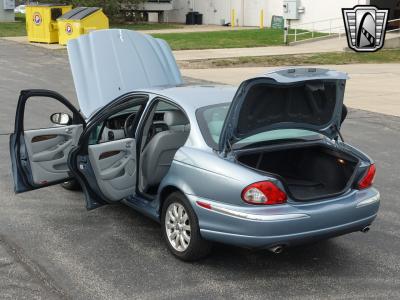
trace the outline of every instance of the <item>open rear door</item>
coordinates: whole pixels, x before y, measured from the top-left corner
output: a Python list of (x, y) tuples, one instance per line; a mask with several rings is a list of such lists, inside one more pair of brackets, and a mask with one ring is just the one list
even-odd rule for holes
[[(45, 90), (26, 90), (21, 92), (18, 103), (15, 120), (15, 127), (14, 132), (10, 137), (10, 154), (11, 158), (15, 192), (20, 193), (60, 183), (72, 178), (67, 162), (69, 153), (73, 147), (77, 145), (80, 136), (85, 125), (85, 121), (80, 114), (70, 102), (58, 93)], [(32, 116), (25, 116), (25, 109), (28, 100), (32, 99), (36, 100), (40, 98), (50, 98), (64, 105), (72, 115), (65, 125), (59, 125), (49, 128), (45, 128), (30, 130), (24, 130), (24, 117), (30, 118)]]
[[(86, 206), (88, 210), (94, 209), (106, 204), (113, 204), (134, 195), (136, 190), (137, 174), (137, 163), (136, 130), (147, 103), (149, 95), (143, 94), (130, 93), (117, 98), (113, 102), (96, 113), (89, 121), (81, 136), (79, 145), (72, 150), (70, 156), (69, 161), (74, 177), (81, 184), (86, 200)], [(120, 123), (121, 117), (125, 122), (122, 134), (117, 134), (118, 129), (116, 127), (110, 128), (110, 124)], [(114, 134), (109, 135), (110, 131)]]

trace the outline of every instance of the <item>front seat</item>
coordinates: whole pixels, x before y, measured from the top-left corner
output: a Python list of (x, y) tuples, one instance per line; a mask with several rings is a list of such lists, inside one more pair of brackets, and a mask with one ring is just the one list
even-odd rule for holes
[(168, 171), (177, 150), (184, 145), (188, 137), (190, 130), (189, 122), (186, 116), (180, 111), (169, 111), (164, 113), (164, 123), (170, 128), (166, 131), (160, 132), (155, 135), (144, 148), (141, 156), (142, 186), (143, 190), (146, 191), (151, 187), (157, 186), (161, 181)]

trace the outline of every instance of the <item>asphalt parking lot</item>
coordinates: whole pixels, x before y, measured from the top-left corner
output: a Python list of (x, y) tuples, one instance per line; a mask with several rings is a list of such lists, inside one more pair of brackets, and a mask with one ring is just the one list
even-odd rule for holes
[[(356, 233), (311, 245), (289, 249), (281, 255), (275, 255), (265, 251), (253, 251), (221, 245), (216, 245), (211, 257), (196, 263), (183, 263), (170, 255), (161, 238), (159, 225), (131, 209), (122, 205), (108, 206), (87, 213), (81, 193), (67, 191), (57, 186), (18, 195), (14, 194), (11, 181), (8, 147), (8, 135), (13, 129), (14, 116), (19, 90), (29, 88), (44, 88), (56, 90), (76, 103), (74, 89), (65, 51), (45, 50), (27, 45), (22, 45), (0, 39), (0, 299), (220, 299), (265, 299), (269, 298), (326, 299), (400, 298), (400, 200), (398, 196), (400, 173), (400, 118), (352, 109), (342, 131), (346, 141), (363, 150), (376, 160), (378, 174), (375, 186), (380, 190), (382, 198), (380, 214), (368, 234)], [(30, 115), (31, 121), (47, 118), (50, 107)]]

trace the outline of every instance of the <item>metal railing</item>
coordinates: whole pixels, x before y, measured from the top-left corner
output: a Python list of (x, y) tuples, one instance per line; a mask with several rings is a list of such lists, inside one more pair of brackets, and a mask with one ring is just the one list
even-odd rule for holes
[[(284, 37), (285, 44), (289, 45), (290, 43), (294, 43), (300, 41), (314, 40), (324, 38), (331, 36), (336, 36), (339, 38), (346, 33), (343, 23), (343, 19), (339, 18), (334, 19), (330, 19), (313, 22), (297, 24), (293, 26), (289, 25), (285, 28)], [(388, 20), (387, 33), (400, 32), (400, 17), (399, 19)], [(309, 35), (312, 37), (306, 38), (300, 38), (305, 35)], [(324, 23), (328, 25), (324, 27), (323, 25), (320, 25)]]
[[(344, 29), (343, 19), (339, 18), (329, 19), (312, 22), (293, 25), (288, 24), (285, 28), (284, 34), (284, 38), (285, 44), (289, 45), (290, 43), (294, 43), (300, 41), (305, 41), (313, 39), (318, 39), (325, 38), (331, 36), (337, 36), (341, 39), (341, 35), (345, 33), (345, 27)], [(301, 38), (306, 35), (312, 36), (308, 38)]]
[[(399, 31), (400, 33), (400, 17), (399, 19), (395, 19), (391, 20), (388, 21), (388, 27), (387, 25), (388, 30), (385, 32), (391, 33), (389, 32), (394, 32)], [(397, 26), (397, 28), (392, 29), (392, 25), (395, 26)]]

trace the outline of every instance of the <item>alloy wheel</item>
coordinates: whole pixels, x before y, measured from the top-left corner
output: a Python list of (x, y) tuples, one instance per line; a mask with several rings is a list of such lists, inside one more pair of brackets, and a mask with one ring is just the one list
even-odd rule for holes
[(175, 202), (169, 205), (166, 212), (165, 221), (165, 227), (167, 235), (169, 242), (173, 248), (177, 251), (182, 252), (186, 250), (189, 246), (191, 237), (191, 229), (189, 217), (183, 205), (179, 203)]

